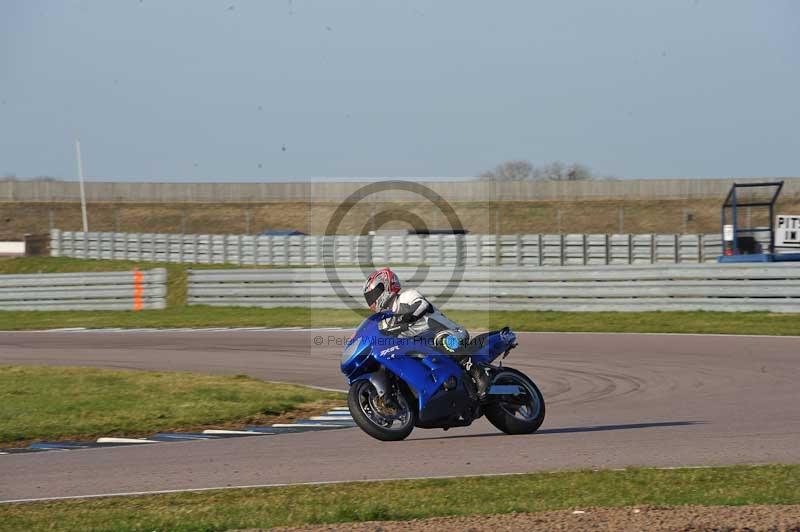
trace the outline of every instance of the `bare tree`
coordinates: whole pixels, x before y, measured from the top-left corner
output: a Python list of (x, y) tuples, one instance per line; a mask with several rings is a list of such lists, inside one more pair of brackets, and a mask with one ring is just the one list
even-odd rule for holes
[(501, 164), (493, 169), (480, 174), (479, 178), (483, 180), (500, 181), (515, 181), (536, 180), (559, 181), (575, 181), (590, 180), (594, 178), (592, 171), (588, 166), (578, 163), (565, 164), (557, 161), (540, 166), (533, 166), (530, 162), (523, 160), (513, 160)]
[(480, 173), (479, 178), (483, 180), (500, 181), (521, 181), (531, 179), (534, 169), (533, 165), (529, 161), (523, 160), (512, 160), (503, 163), (497, 166), (494, 169)]

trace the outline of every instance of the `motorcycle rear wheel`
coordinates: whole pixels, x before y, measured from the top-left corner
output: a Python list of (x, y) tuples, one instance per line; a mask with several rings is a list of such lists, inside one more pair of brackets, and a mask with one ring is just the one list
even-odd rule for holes
[(484, 407), (485, 416), (495, 427), (507, 434), (530, 434), (538, 430), (545, 418), (545, 404), (543, 396), (534, 382), (522, 372), (506, 367), (497, 372), (492, 379), (491, 385), (516, 385), (522, 387), (526, 392), (524, 397), (510, 396), (500, 396), (494, 401)]
[(402, 390), (394, 389), (392, 398), (397, 407), (391, 408), (385, 406), (385, 402), (380, 399), (376, 390), (372, 383), (367, 380), (359, 380), (351, 385), (348, 395), (348, 407), (355, 423), (365, 432), (372, 437), (382, 441), (397, 441), (405, 439), (412, 431), (416, 422), (416, 414), (409, 400)]

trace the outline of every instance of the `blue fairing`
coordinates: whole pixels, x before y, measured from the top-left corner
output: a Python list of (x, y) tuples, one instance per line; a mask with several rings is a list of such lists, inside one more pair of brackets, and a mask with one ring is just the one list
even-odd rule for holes
[[(459, 387), (464, 373), (460, 365), (449, 355), (433, 345), (428, 339), (399, 338), (384, 334), (379, 329), (380, 322), (392, 314), (386, 313), (378, 313), (367, 318), (355, 332), (342, 354), (341, 370), (350, 384), (369, 375), (383, 367), (406, 383), (418, 399), (418, 412), (423, 413), (431, 397), (442, 390), (442, 384), (452, 377)], [(470, 345), (461, 348), (453, 354), (469, 354), (474, 362), (490, 363), (516, 343), (516, 336), (505, 328), (504, 330), (477, 336)]]

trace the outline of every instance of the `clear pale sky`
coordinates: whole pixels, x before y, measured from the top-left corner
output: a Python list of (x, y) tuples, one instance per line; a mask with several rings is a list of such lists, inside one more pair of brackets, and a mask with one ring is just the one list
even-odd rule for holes
[(733, 0), (479, 1), (229, 0), (224, 2), (189, 0), (1, 0), (0, 5), (0, 175), (76, 177), (74, 136), (81, 137), (86, 174), (93, 179), (159, 181), (245, 181), (364, 177), (469, 177), (510, 158), (528, 159), (537, 164), (556, 160), (584, 162), (597, 172), (625, 178), (800, 176), (800, 2), (792, 0)]

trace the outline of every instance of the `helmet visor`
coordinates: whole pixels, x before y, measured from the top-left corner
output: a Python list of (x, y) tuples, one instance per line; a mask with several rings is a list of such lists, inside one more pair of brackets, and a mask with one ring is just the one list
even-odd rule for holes
[(367, 304), (372, 308), (377, 300), (382, 295), (385, 290), (383, 283), (379, 283), (372, 289), (364, 292), (364, 294)]

